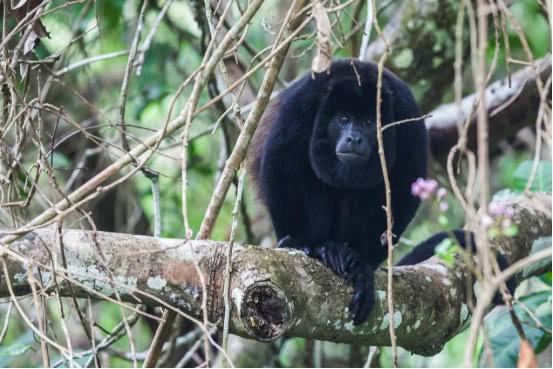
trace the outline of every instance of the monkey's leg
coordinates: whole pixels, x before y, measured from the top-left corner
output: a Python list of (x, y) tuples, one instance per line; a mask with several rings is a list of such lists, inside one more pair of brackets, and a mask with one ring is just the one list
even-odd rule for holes
[(349, 307), (350, 314), (353, 316), (353, 324), (358, 325), (363, 323), (367, 320), (374, 305), (375, 298), (374, 293), (374, 271), (370, 265), (357, 264), (351, 276), (354, 284), (354, 293), (351, 301)]

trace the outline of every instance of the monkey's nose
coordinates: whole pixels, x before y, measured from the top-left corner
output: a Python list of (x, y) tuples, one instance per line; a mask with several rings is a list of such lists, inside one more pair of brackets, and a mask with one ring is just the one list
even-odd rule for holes
[(350, 144), (357, 145), (361, 144), (362, 140), (361, 136), (359, 135), (348, 135), (350, 136), (346, 137), (346, 142)]

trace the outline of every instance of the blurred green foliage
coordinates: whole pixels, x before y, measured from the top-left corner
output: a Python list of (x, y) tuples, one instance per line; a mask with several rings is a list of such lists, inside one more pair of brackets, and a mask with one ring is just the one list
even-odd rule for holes
[[(130, 83), (127, 117), (132, 125), (127, 131), (138, 138), (147, 137), (166, 121), (170, 105), (180, 84), (201, 63), (200, 42), (200, 29), (195, 21), (191, 3), (176, 0), (168, 15), (169, 23), (162, 23), (146, 56), (140, 76), (133, 76)], [(91, 56), (127, 49), (133, 36), (140, 5), (140, 1), (98, 0), (93, 3), (93, 11), (83, 14), (88, 4), (75, 4), (46, 16), (43, 20), (52, 37), (44, 40), (35, 53), (41, 58), (59, 54), (70, 45), (75, 31), (82, 36), (64, 57), (65, 66)], [(107, 141), (118, 136), (118, 131), (114, 127), (121, 79), (126, 63), (126, 56), (94, 63), (71, 74), (65, 82), (76, 91), (82, 91), (102, 109), (97, 113), (103, 126), (100, 132)], [(189, 142), (188, 151), (189, 162), (188, 211), (191, 229), (198, 230), (216, 182), (220, 146), (220, 130)], [(155, 155), (147, 165), (160, 173), (162, 237), (184, 238), (180, 174), (180, 139), (176, 134), (162, 145), (164, 155)], [(531, 317), (517, 305), (515, 309), (523, 321), (525, 332), (538, 352), (551, 342), (551, 334), (537, 327), (533, 319), (537, 318), (545, 329), (551, 330), (551, 271), (534, 278), (517, 292), (520, 301), (535, 314)], [(39, 341), (13, 311), (6, 336), (0, 347), (0, 367), (41, 366)], [(510, 10), (523, 29), (535, 59), (550, 52), (551, 35), (546, 19), (536, 0), (520, 0), (513, 3)], [(518, 337), (505, 308), (499, 308), (485, 321), (495, 364), (499, 366), (514, 366), (518, 350)], [(494, 192), (504, 189), (520, 192), (524, 189), (532, 171), (533, 153), (513, 151), (504, 155), (494, 164), (492, 182)], [(400, 366), (424, 367), (450, 367), (461, 366), (468, 332), (463, 332), (447, 343), (443, 351), (432, 358), (425, 358), (400, 350)], [(442, 229), (436, 221), (440, 215), (434, 207), (424, 204), (404, 237), (407, 242), (398, 251), (398, 257), (417, 242)], [(271, 30), (277, 28), (276, 1), (267, 1), (260, 11), (260, 21), (251, 23), (247, 40), (257, 51), (267, 47), (272, 39)], [(132, 182), (135, 193), (149, 223), (153, 225), (153, 204), (150, 180), (138, 173)], [(113, 303), (99, 302), (94, 305), (93, 314), (99, 325), (108, 332), (121, 322), (121, 310)], [(285, 341), (277, 354), (280, 366), (292, 366), (304, 358), (305, 340), (297, 338)], [(224, 240), (229, 238), (232, 206), (235, 200), (234, 190), (230, 190), (212, 235), (213, 239)], [(310, 63), (312, 40), (296, 40), (289, 62), (297, 63), (301, 72), (306, 71)], [(551, 161), (539, 161), (530, 190), (535, 191), (551, 191)], [(146, 349), (152, 337), (151, 329), (141, 319), (133, 328), (133, 338), (138, 352)], [(198, 115), (192, 128), (192, 136), (214, 123), (221, 112), (214, 110)], [(507, 29), (512, 58), (526, 59), (525, 52), (515, 29), (511, 25)], [(448, 215), (449, 227), (455, 228), (463, 225), (464, 215), (459, 204), (451, 203)], [(66, 106), (86, 118), (88, 106), (75, 96), (64, 96)], [(71, 167), (71, 158), (57, 151), (52, 159), (57, 171)], [(506, 74), (505, 47), (500, 39), (497, 76), (502, 77)], [(154, 0), (146, 17), (146, 30), (150, 29), (159, 8)], [(401, 51), (393, 56), (398, 66), (407, 66), (412, 55)], [(115, 367), (128, 367), (133, 364), (112, 354), (108, 364)], [(176, 102), (172, 115), (181, 110), (190, 92), (188, 87)], [(112, 347), (117, 350), (129, 352), (129, 338), (124, 336)], [(247, 185), (246, 206), (252, 210), (257, 206), (252, 190)], [(74, 315), (65, 318), (76, 333), (85, 336)], [(384, 368), (391, 365), (389, 348), (383, 348), (380, 363)], [(53, 302), (48, 314), (53, 319), (61, 319)], [(349, 51), (344, 48), (336, 50), (335, 57), (349, 57)], [(340, 23), (342, 27), (350, 27), (349, 15), (343, 14)], [(488, 58), (491, 63), (496, 44), (490, 41)], [(254, 74), (253, 81), (259, 83), (263, 74), (262, 70)], [(240, 49), (240, 56), (249, 61), (253, 57)], [(209, 95), (201, 94), (200, 105), (208, 101)], [(245, 240), (242, 227), (236, 239)], [(53, 6), (62, 5), (65, 0), (55, 0)]]
[[(531, 293), (520, 298), (520, 302), (514, 307), (516, 315), (520, 319), (526, 338), (534, 348), (536, 353), (540, 353), (551, 344), (551, 323), (552, 313), (551, 306), (552, 302), (551, 289), (549, 285), (545, 290)], [(518, 333), (514, 327), (507, 309), (497, 309), (486, 317), (485, 322), (486, 328), (489, 335), (489, 342), (493, 357), (490, 364), (494, 367), (515, 367), (518, 359), (520, 340)], [(482, 357), (484, 350), (481, 350)]]

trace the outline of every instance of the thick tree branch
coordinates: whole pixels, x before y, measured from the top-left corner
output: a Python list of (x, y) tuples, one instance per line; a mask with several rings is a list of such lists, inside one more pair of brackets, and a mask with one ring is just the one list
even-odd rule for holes
[[(509, 86), (508, 77), (493, 83), (486, 90), (486, 96), (485, 100), (490, 129), (489, 135), (491, 148), (497, 143), (517, 133), (521, 128), (535, 124), (540, 104), (540, 95), (536, 86), (536, 73), (543, 81), (551, 77), (551, 54), (536, 62), (536, 71), (530, 66), (522, 69), (511, 76), (511, 85)], [(426, 122), (430, 137), (432, 156), (439, 160), (445, 160), (450, 150), (458, 141), (458, 131), (457, 127), (458, 115), (458, 108), (454, 102), (439, 107), (430, 113), (431, 117), (427, 118)], [(461, 109), (463, 122), (470, 114), (469, 146), (474, 148), (476, 144), (476, 126), (475, 101), (477, 97), (477, 93), (463, 97)]]
[[(296, 251), (235, 246), (233, 253), (233, 272), (230, 290), (232, 297), (231, 333), (267, 342), (283, 335), (344, 342), (359, 342), (381, 346), (389, 344), (388, 324), (395, 324), (398, 345), (416, 353), (430, 355), (439, 351), (447, 341), (457, 333), (470, 315), (465, 302), (465, 268), (460, 261), (453, 271), (434, 258), (417, 266), (396, 268), (394, 272), (395, 314), (390, 319), (386, 306), (386, 272), (380, 271), (376, 275), (377, 303), (369, 321), (361, 326), (354, 327), (346, 309), (353, 289), (316, 261)], [(66, 271), (62, 266), (59, 239), (54, 230), (39, 229), (12, 243), (6, 252), (9, 277), (16, 295), (29, 294), (28, 272), (41, 281), (47, 290), (54, 289), (53, 264), (61, 295), (94, 296), (92, 290), (111, 297), (116, 289), (125, 302), (159, 305), (159, 300), (177, 307), (196, 318), (201, 316), (201, 283), (196, 270), (204, 273), (208, 290), (210, 321), (221, 324), (223, 313), (223, 273), (227, 244), (213, 241), (187, 241), (102, 232), (66, 231), (63, 235), (63, 244), (70, 278), (75, 281), (71, 289), (63, 281)], [(510, 198), (507, 202), (516, 209), (514, 219), (520, 230), (516, 237), (496, 242), (513, 262), (529, 255), (534, 239), (551, 234), (551, 194), (535, 194), (530, 196)], [(0, 275), (0, 298), (9, 296), (6, 275)], [(28, 260), (24, 265), (14, 257), (15, 253)], [(99, 246), (106, 258), (102, 261), (97, 250)], [(105, 265), (111, 270), (112, 280), (106, 271)]]

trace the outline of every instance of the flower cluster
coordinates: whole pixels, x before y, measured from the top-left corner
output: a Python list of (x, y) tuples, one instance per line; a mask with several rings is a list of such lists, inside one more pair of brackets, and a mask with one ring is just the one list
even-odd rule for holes
[(411, 186), (411, 192), (414, 196), (418, 197), (422, 200), (432, 199), (430, 198), (434, 197), (439, 203), (439, 210), (444, 213), (449, 209), (449, 205), (444, 199), (447, 194), (447, 190), (442, 187), (439, 188), (437, 180), (432, 179), (428, 179), (418, 178)]
[(422, 178), (418, 178), (411, 186), (411, 191), (413, 195), (420, 198), (421, 200), (425, 200), (431, 197), (431, 196), (438, 188), (438, 182), (432, 179), (426, 180)]
[(514, 215), (514, 209), (499, 202), (493, 202), (489, 204), (488, 209), (490, 215), (484, 214), (481, 219), (481, 224), (488, 229), (489, 236), (493, 238), (498, 235), (504, 235), (510, 237), (516, 235), (518, 230), (515, 224), (513, 224), (512, 219)]
[(422, 200), (431, 200), (433, 207), (436, 207), (440, 214), (437, 219), (439, 224), (443, 227), (449, 226), (449, 220), (446, 214), (450, 206), (446, 200), (447, 190), (439, 185), (437, 181), (433, 179), (418, 178), (411, 186), (411, 193)]
[[(489, 238), (493, 239), (499, 236), (512, 237), (517, 235), (518, 231), (517, 225), (513, 223), (514, 209), (498, 201), (496, 201), (489, 204), (488, 209), (488, 214), (484, 214), (480, 219), (481, 224), (486, 230)], [(418, 178), (411, 186), (411, 194), (422, 200), (429, 200), (432, 206), (438, 213), (437, 221), (440, 226), (445, 227), (449, 227), (448, 211), (449, 207), (447, 200), (448, 191), (444, 188), (439, 186), (438, 182), (433, 179)]]

